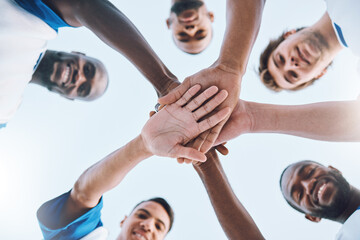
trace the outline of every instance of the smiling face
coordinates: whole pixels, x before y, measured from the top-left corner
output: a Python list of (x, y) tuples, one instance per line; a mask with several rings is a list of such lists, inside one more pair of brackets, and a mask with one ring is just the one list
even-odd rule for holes
[(332, 167), (327, 167), (311, 161), (303, 161), (290, 165), (284, 172), (281, 181), (281, 189), (284, 197), (293, 207), (309, 216), (334, 220), (344, 211), (348, 204), (350, 191), (350, 186), (338, 170)]
[(132, 212), (129, 217), (125, 217), (125, 218), (121, 223), (122, 230), (118, 238), (120, 240), (160, 240), (164, 239), (169, 230), (170, 226), (170, 218), (168, 214), (161, 204), (153, 201), (147, 201), (138, 205)]
[(172, 32), (173, 39), (177, 47), (183, 51), (188, 53), (195, 54), (202, 52), (209, 44), (212, 38), (212, 23), (214, 20), (214, 16), (212, 12), (208, 12), (205, 5), (202, 1), (194, 0), (190, 0), (184, 1), (177, 1), (172, 5), (170, 16), (167, 20), (167, 26)]
[(298, 32), (294, 30), (284, 34), (285, 40), (270, 54), (268, 61), (268, 70), (278, 86), (284, 89), (291, 89), (310, 81), (321, 77), (326, 71), (327, 66), (331, 63), (332, 59), (327, 52), (329, 48), (328, 44), (320, 33), (311, 31), (306, 28)]
[(53, 51), (48, 50), (39, 65), (34, 74), (41, 80), (42, 84), (46, 86), (49, 90), (60, 94), (60, 95), (70, 99), (93, 100), (101, 96), (106, 90), (108, 83), (108, 76), (104, 65), (98, 60), (76, 52), (69, 53)]

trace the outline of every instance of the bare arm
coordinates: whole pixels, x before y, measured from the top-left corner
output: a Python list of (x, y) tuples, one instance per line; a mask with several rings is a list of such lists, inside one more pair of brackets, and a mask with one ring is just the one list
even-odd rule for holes
[(348, 101), (323, 102), (301, 105), (277, 105), (248, 102), (239, 99), (238, 105), (230, 118), (215, 144), (230, 140), (244, 133), (279, 133), (293, 135), (317, 140), (328, 141), (360, 141), (360, 100)]
[(166, 94), (171, 89), (178, 85), (178, 80), (168, 69), (152, 49), (138, 30), (128, 18), (119, 10), (107, 0), (45, 0), (45, 2), (67, 22), (70, 26), (85, 26), (97, 35), (103, 41), (111, 47), (128, 58), (151, 83), (156, 90), (159, 96)]
[[(60, 222), (64, 226), (76, 219), (90, 209), (97, 205), (102, 195), (106, 192), (117, 186), (131, 169), (135, 167), (138, 163), (154, 154), (159, 156), (172, 157), (185, 157), (199, 161), (207, 160), (204, 154), (192, 148), (187, 148), (182, 146), (190, 139), (212, 127), (222, 120), (230, 114), (229, 109), (224, 109), (212, 116), (199, 121), (201, 119), (220, 104), (225, 99), (227, 95), (226, 91), (218, 91), (217, 87), (210, 87), (194, 99), (195, 94), (201, 89), (198, 85), (191, 88), (177, 102), (166, 107), (147, 121), (140, 135), (123, 147), (117, 150), (85, 171), (76, 182), (66, 203)], [(205, 102), (204, 106), (200, 106)]]
[(218, 63), (230, 71), (240, 73), (243, 75), (245, 72), (249, 56), (258, 33), (260, 26), (263, 9), (265, 4), (265, 0), (227, 0), (227, 10), (226, 14), (227, 22), (226, 29)]
[(224, 231), (229, 239), (236, 240), (253, 240), (264, 239), (260, 231), (251, 217), (244, 207), (240, 202), (232, 190), (225, 173), (221, 165), (214, 148), (207, 153), (207, 162), (193, 165), (199, 175), (206, 189), (218, 219)]
[(140, 135), (127, 144), (112, 153), (86, 170), (75, 183), (70, 195), (65, 206), (61, 221), (62, 225), (65, 225), (81, 216), (91, 208), (95, 207), (98, 203), (102, 195), (106, 192), (117, 186), (131, 169), (132, 169), (144, 159), (149, 157), (153, 154), (147, 151)]
[[(233, 111), (237, 103), (239, 97), (242, 78), (245, 72), (250, 53), (257, 36), (260, 26), (262, 14), (265, 2), (264, 0), (227, 0), (227, 24), (223, 42), (219, 58), (213, 65), (189, 77), (178, 87), (164, 97), (159, 99), (159, 103), (164, 104), (168, 104), (175, 101), (190, 87), (196, 84), (200, 84), (204, 89), (214, 84), (220, 88), (228, 91), (229, 95), (227, 99), (220, 107), (229, 107)], [(191, 144), (195, 149), (199, 149), (203, 152), (207, 152), (212, 147), (227, 119), (212, 129), (204, 133), (200, 136)], [(184, 161), (179, 159), (179, 162)]]

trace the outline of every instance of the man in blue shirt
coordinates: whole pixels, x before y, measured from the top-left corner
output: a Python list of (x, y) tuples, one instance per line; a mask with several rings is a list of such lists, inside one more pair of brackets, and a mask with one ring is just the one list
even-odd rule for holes
[[(219, 123), (231, 112), (229, 108), (223, 109), (212, 116), (198, 122), (201, 119), (224, 101), (228, 93), (224, 90), (218, 92), (217, 87), (210, 87), (194, 99), (193, 98), (200, 89), (200, 85), (196, 85), (187, 91), (181, 99), (175, 103), (167, 106), (158, 113), (151, 117), (142, 129), (141, 134), (128, 143), (89, 168), (81, 175), (74, 185), (71, 191), (45, 203), (39, 209), (37, 214), (40, 226), (45, 239), (93, 239), (94, 235), (107, 235), (102, 229), (101, 215), (100, 211), (102, 207), (102, 195), (118, 185), (127, 174), (131, 170), (142, 161), (154, 155), (170, 157), (185, 157), (203, 163), (206, 159), (204, 154), (192, 148), (182, 146), (194, 137)], [(141, 240), (163, 240), (172, 225), (173, 219), (172, 210), (164, 200), (156, 198), (141, 203), (133, 210), (131, 214), (122, 221), (122, 230), (117, 239), (122, 240), (134, 239)], [(203, 105), (210, 97), (212, 99)]]

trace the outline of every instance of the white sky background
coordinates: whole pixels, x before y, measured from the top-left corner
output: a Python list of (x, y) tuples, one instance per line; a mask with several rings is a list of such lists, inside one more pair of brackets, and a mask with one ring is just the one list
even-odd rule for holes
[[(111, 83), (105, 96), (94, 102), (68, 101), (36, 85), (30, 85), (26, 90), (23, 102), (15, 117), (0, 134), (0, 226), (0, 239), (42, 239), (35, 214), (37, 209), (42, 203), (67, 191), (85, 169), (136, 136), (140, 131), (156, 101), (155, 91), (142, 75), (123, 57), (100, 41), (89, 30), (82, 29), (61, 29), (57, 39), (49, 43), (49, 49), (82, 51), (103, 61), (108, 69)], [(224, 168), (235, 192), (254, 219), (266, 239), (333, 239), (341, 224), (325, 221), (317, 224), (309, 222), (300, 214), (291, 209), (282, 198), (278, 183), (281, 172), (290, 163), (305, 159), (316, 160), (326, 165), (330, 164), (341, 170), (350, 183), (359, 187), (359, 143), (330, 143), (277, 134), (248, 134), (239, 137), (228, 144), (230, 155), (221, 158)], [(174, 229), (168, 235), (167, 240), (200, 239), (218, 240), (226, 238), (217, 220), (201, 182), (191, 165), (178, 165), (174, 159), (152, 157), (136, 167), (117, 188), (104, 196), (103, 222), (110, 232), (110, 239), (114, 239), (120, 230), (119, 222), (139, 201), (156, 196), (163, 196), (170, 202), (175, 211)], [(246, 74), (243, 79), (241, 97), (246, 100), (280, 104), (298, 104), (322, 101), (355, 99), (359, 93), (359, 76), (356, 71), (357, 61), (348, 50), (343, 51), (337, 58), (326, 76), (307, 89), (299, 92), (272, 93), (261, 84), (254, 70), (258, 65), (259, 54), (270, 38), (278, 36), (283, 30), (311, 24), (321, 17), (325, 9), (325, 3), (320, 0), (287, 1), (283, 0), (269, 0), (266, 4), (261, 29), (251, 55)], [(195, 56), (184, 54), (175, 47), (165, 24), (169, 12), (170, 0), (153, 0), (111, 1), (132, 20), (168, 67), (180, 80), (212, 64), (218, 56), (225, 27), (225, 1), (207, 0), (208, 8), (215, 12), (214, 38), (209, 48), (202, 54)]]

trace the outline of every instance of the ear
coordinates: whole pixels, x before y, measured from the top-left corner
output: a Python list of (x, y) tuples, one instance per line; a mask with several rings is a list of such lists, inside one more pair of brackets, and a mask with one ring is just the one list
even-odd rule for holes
[(305, 218), (313, 222), (320, 222), (321, 220), (321, 218), (319, 217), (315, 217), (308, 214), (307, 215), (306, 213)]
[(336, 168), (330, 165), (329, 164), (328, 168), (333, 170), (341, 174), (342, 176), (342, 172)]
[(168, 19), (167, 17), (166, 22), (168, 29), (170, 29), (171, 21), (169, 17)]
[(86, 54), (81, 52), (75, 51), (71, 51), (71, 53), (81, 55), (86, 56)]
[(325, 68), (319, 73), (321, 74), (318, 74), (315, 78), (315, 79), (319, 79), (320, 78), (327, 72), (327, 68)]
[(297, 33), (296, 32), (296, 31), (294, 28), (293, 30), (287, 31), (287, 32), (283, 34), (283, 36), (285, 39), (292, 35), (293, 34)]
[(214, 13), (212, 12), (208, 12), (208, 16), (209, 16), (211, 22), (214, 22)]
[(122, 227), (124, 223), (127, 218), (127, 216), (125, 214), (124, 218), (120, 223), (120, 227)]

